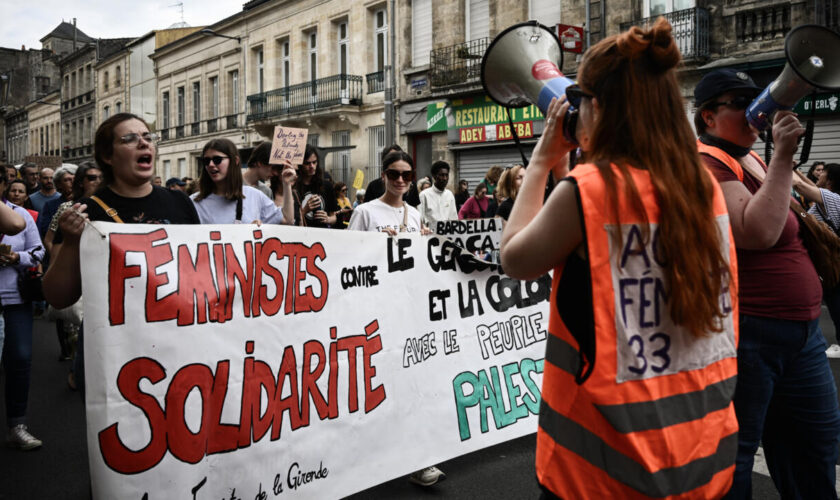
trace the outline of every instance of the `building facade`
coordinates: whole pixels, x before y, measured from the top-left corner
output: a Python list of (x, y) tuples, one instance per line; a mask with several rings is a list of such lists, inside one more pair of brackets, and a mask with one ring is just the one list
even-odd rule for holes
[(95, 96), (96, 110), (94, 121), (97, 126), (110, 116), (130, 110), (130, 101), (129, 84), (131, 76), (130, 71), (129, 56), (130, 52), (127, 46), (98, 62), (94, 67), (96, 74)]
[(28, 114), (28, 136), (29, 140), (28, 155), (23, 158), (25, 162), (34, 163), (40, 167), (45, 166), (54, 167), (62, 164), (61, 157), (61, 96), (59, 90), (29, 104), (26, 109)]
[(87, 44), (62, 58), (59, 63), (62, 76), (61, 101), (61, 123), (62, 157), (66, 162), (75, 163), (93, 160), (93, 139), (96, 125), (95, 88), (95, 73), (94, 68), (97, 58), (97, 49), (96, 42)]

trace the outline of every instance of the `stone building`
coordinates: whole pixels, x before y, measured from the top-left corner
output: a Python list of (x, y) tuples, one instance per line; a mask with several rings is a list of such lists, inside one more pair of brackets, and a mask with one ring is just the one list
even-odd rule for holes
[(56, 90), (50, 94), (30, 103), (26, 108), (28, 115), (28, 136), (29, 140), (28, 153), (24, 158), (25, 162), (34, 163), (40, 167), (44, 166), (55, 167), (61, 164), (61, 117), (60, 112), (61, 106), (60, 91)]
[(230, 139), (239, 147), (245, 161), (254, 146), (270, 138), (276, 125), (306, 128), (309, 132), (309, 142), (318, 145), (328, 154), (322, 163), (336, 181), (352, 182), (356, 169), (365, 170), (367, 179), (378, 174), (379, 153), (384, 145), (384, 70), (388, 62), (388, 19), (385, 0), (368, 2), (255, 0), (244, 4), (243, 11), (155, 51), (154, 58), (158, 79), (158, 120), (163, 138), (159, 147), (158, 173), (163, 176), (198, 175), (196, 155), (210, 138), (223, 137)]
[[(510, 0), (414, 0), (398, 2), (397, 18), (403, 21), (397, 28), (398, 67), (397, 76), (398, 115), (400, 142), (415, 158), (419, 175), (428, 175), (431, 162), (441, 159), (447, 160), (455, 168), (450, 180), (467, 179), (473, 188), (490, 166), (522, 162), (521, 154), (514, 144), (505, 112), (485, 95), (480, 81), (481, 59), (492, 38), (511, 25), (532, 19), (554, 29), (561, 20), (561, 2), (545, 0), (518, 2)], [(543, 129), (543, 117), (534, 106), (515, 111), (513, 118), (528, 157)]]
[(5, 162), (12, 164), (20, 164), (29, 153), (28, 136), (28, 114), (25, 108), (16, 108), (11, 110), (4, 116), (5, 126)]
[(129, 64), (129, 50), (126, 45), (108, 56), (101, 59), (94, 67), (96, 74), (96, 82), (95, 93), (96, 111), (94, 119), (96, 126), (112, 115), (126, 111), (130, 109), (129, 88), (130, 77)]

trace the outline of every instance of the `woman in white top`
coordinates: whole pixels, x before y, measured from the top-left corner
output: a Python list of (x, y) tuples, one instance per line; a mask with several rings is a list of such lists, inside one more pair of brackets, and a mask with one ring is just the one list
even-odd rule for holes
[(381, 197), (369, 202), (358, 206), (351, 217), (348, 229), (352, 230), (385, 232), (393, 236), (400, 232), (420, 232), (424, 234), (429, 234), (429, 230), (421, 224), (419, 212), (413, 207), (405, 203), (402, 197), (408, 190), (415, 175), (413, 161), (409, 155), (401, 151), (396, 151), (386, 155), (383, 161), (383, 167), (382, 178), (385, 184), (385, 192)]
[(278, 207), (267, 197), (257, 189), (244, 185), (239, 155), (235, 144), (226, 139), (214, 139), (205, 144), (199, 160), (203, 166), (199, 180), (199, 190), (191, 196), (193, 202), (202, 224), (266, 223), (271, 224), (283, 224), (293, 220), (293, 211), (291, 187), (297, 177), (291, 163), (285, 163), (282, 176), (284, 192), (289, 191), (283, 207)]

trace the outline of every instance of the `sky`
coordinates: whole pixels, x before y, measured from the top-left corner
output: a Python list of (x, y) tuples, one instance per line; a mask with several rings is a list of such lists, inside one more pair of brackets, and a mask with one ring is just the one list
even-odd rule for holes
[(41, 48), (40, 39), (64, 21), (71, 23), (73, 18), (77, 18), (77, 27), (92, 38), (117, 38), (141, 36), (154, 29), (163, 29), (181, 21), (181, 9), (176, 4), (183, 2), (183, 19), (190, 27), (212, 24), (240, 11), (246, 0), (36, 0), (0, 0), (0, 47), (20, 49), (22, 44), (29, 48)]

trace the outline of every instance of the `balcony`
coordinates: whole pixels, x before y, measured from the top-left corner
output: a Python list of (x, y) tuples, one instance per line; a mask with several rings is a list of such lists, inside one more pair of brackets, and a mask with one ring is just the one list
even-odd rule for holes
[(248, 121), (255, 121), (283, 115), (312, 111), (339, 105), (362, 105), (363, 76), (340, 74), (292, 86), (248, 96)]
[(225, 117), (226, 125), (226, 129), (231, 130), (229, 129), (234, 129), (238, 127), (238, 122), (236, 113), (232, 115), (228, 115)]
[(791, 21), (790, 4), (784, 4), (761, 8), (740, 12), (735, 15), (736, 27), (736, 36), (737, 44), (783, 38), (791, 28)]
[(378, 71), (366, 75), (368, 94), (378, 93), (384, 91), (385, 87), (385, 71)]
[[(672, 26), (672, 33), (684, 60), (695, 60), (708, 58), (710, 54), (709, 43), (710, 28), (709, 23), (709, 13), (705, 8), (696, 7), (669, 13), (663, 15)], [(629, 22), (620, 24), (620, 30), (625, 31), (633, 26), (651, 26), (659, 16)]]
[(431, 68), (430, 73), (431, 87), (437, 88), (470, 83), (479, 83), (482, 57), (490, 42), (490, 38), (480, 38), (463, 43), (437, 49), (431, 51), (430, 64)]
[(200, 134), (200, 122), (195, 122), (190, 124), (190, 134), (191, 136), (195, 136)]
[(212, 133), (217, 131), (218, 118), (214, 118), (206, 121), (206, 129), (208, 133)]

